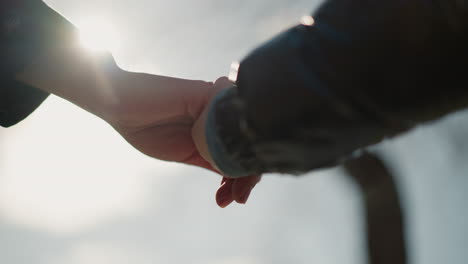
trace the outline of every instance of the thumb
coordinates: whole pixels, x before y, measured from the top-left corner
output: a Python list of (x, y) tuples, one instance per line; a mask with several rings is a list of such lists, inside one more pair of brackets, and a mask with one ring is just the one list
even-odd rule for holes
[(217, 79), (213, 85), (212, 91), (204, 107), (204, 109), (194, 124), (192, 128), (192, 138), (199, 153), (203, 158), (207, 161), (216, 169), (217, 169), (209, 151), (206, 139), (206, 123), (209, 110), (209, 106), (215, 95), (220, 91), (228, 88), (233, 86), (233, 83), (226, 77), (222, 77)]

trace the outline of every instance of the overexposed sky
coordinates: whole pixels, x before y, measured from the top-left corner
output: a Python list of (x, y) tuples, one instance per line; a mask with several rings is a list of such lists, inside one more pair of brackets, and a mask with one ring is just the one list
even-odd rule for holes
[[(321, 171), (299, 177), (268, 175), (254, 191), (247, 205), (218, 209), (214, 201), (214, 193), (220, 180), (217, 175), (200, 169), (151, 159), (134, 150), (110, 127), (92, 115), (52, 95), (29, 119), (14, 127), (0, 131), (0, 263), (19, 264), (27, 263), (46, 264), (64, 263), (79, 264), (161, 263), (168, 264), (273, 264), (296, 263), (346, 264), (362, 263), (364, 258), (361, 208), (356, 190), (339, 169)], [(114, 54), (120, 66), (128, 70), (198, 79), (212, 80), (228, 73), (230, 62), (240, 59), (256, 46), (278, 32), (296, 23), (318, 5), (319, 1), (254, 0), (242, 1), (200, 0), (196, 1), (102, 0), (47, 0), (49, 4), (77, 25), (111, 36), (118, 41)], [(468, 235), (466, 206), (468, 181), (466, 161), (468, 146), (458, 143), (468, 131), (468, 115), (464, 113), (419, 129), (396, 140), (386, 142), (381, 148), (399, 173), (398, 179), (405, 203), (411, 258), (417, 264), (461, 263), (468, 258), (466, 249)]]

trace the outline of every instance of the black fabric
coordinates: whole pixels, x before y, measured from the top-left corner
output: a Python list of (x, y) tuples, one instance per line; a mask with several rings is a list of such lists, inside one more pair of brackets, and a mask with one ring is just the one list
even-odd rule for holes
[[(248, 170), (253, 174), (263, 172), (264, 168), (259, 160), (255, 158), (255, 156), (250, 147), (252, 141), (248, 138), (253, 136), (243, 124), (246, 124), (244, 116), (241, 116), (243, 106), (241, 102), (237, 100), (238, 96), (236, 87), (231, 87), (220, 92), (213, 101), (209, 108), (210, 108), (208, 115), (206, 126), (206, 137), (210, 153), (214, 161), (223, 172), (229, 172), (229, 177), (240, 177), (245, 175), (245, 171)], [(243, 162), (240, 163), (230, 157), (243, 157)], [(221, 119), (224, 126), (217, 126), (220, 122)]]
[(40, 90), (35, 88), (10, 79), (1, 81), (2, 86), (0, 89), (0, 125), (4, 127), (9, 127), (16, 124), (25, 118), (31, 113), (47, 98), (48, 94)]
[[(468, 106), (468, 92), (466, 72), (468, 61), (467, 7), (464, 1), (435, 1), (413, 0), (407, 1), (329, 0), (315, 13), (315, 23), (311, 26), (299, 25), (287, 31), (255, 50), (240, 64), (234, 101), (243, 108), (230, 107), (231, 116), (240, 116), (237, 120), (223, 118), (223, 114), (216, 114), (214, 127), (222, 140), (228, 158), (246, 168), (242, 175), (264, 172), (302, 173), (310, 170), (339, 164), (357, 150), (403, 132), (423, 122), (429, 121)], [(226, 112), (220, 105), (212, 111)], [(221, 98), (223, 105), (230, 105)]]
[(15, 76), (28, 65), (30, 65), (34, 60), (43, 50), (56, 48), (60, 41), (59, 33), (53, 25), (59, 23), (69, 23), (39, 0), (4, 0), (0, 5), (0, 115), (0, 125), (6, 127), (13, 125), (25, 118), (47, 98), (48, 94), (36, 88), (15, 81)]

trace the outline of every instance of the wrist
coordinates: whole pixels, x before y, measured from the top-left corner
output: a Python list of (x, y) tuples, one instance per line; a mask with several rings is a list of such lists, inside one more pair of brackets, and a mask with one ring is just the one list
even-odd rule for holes
[(110, 54), (101, 54), (103, 55), (90, 54), (76, 46), (70, 46), (60, 50), (52, 51), (48, 51), (41, 54), (29, 65), (20, 73), (16, 77), (17, 80), (37, 88), (43, 91), (57, 96), (67, 100), (92, 113), (104, 119), (114, 114), (118, 100), (118, 91), (116, 88), (124, 77), (126, 73), (117, 66)]
[[(102, 71), (96, 76), (97, 80), (96, 79), (97, 84), (93, 90), (89, 90), (88, 93), (89, 97), (85, 96), (81, 97), (78, 102), (73, 102), (75, 103), (84, 109), (98, 116), (98, 117), (111, 124), (118, 123), (125, 110), (124, 106), (126, 97), (125, 90), (128, 90), (131, 84), (130, 80), (129, 73), (115, 66), (116, 67), (111, 66)], [(75, 88), (79, 90), (79, 87)], [(88, 98), (93, 97), (95, 98)]]

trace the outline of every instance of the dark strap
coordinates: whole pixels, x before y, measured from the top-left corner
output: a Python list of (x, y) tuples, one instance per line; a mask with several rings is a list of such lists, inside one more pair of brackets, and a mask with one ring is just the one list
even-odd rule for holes
[(397, 190), (392, 173), (387, 169), (383, 161), (378, 157), (369, 153), (365, 153), (357, 159), (349, 160), (344, 164), (344, 168), (352, 178), (356, 182), (360, 189), (365, 207), (367, 235), (368, 257), (370, 264), (407, 264), (407, 255), (405, 241), (404, 218)]

